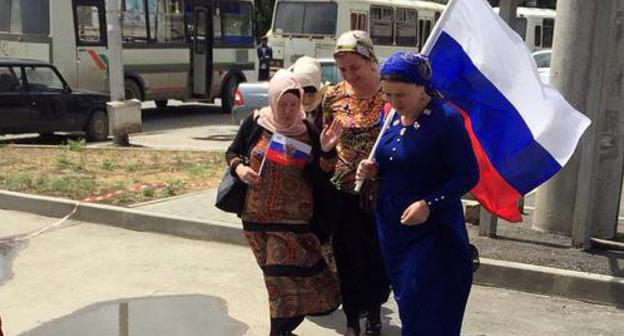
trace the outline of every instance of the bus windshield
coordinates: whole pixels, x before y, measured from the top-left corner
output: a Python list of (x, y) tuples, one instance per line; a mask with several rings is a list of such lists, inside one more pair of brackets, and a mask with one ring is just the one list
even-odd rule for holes
[(336, 3), (298, 2), (280, 2), (277, 6), (273, 30), (275, 34), (298, 35), (335, 35), (336, 30), (337, 8)]

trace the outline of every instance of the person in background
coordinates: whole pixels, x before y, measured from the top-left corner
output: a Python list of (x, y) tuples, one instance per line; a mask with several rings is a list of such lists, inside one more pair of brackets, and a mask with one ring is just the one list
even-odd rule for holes
[(477, 163), (462, 117), (451, 105), (442, 100), (429, 83), (432, 71), (427, 57), (410, 51), (401, 51), (393, 54), (387, 59), (381, 71), (383, 91), (388, 101), (397, 112), (388, 129), (383, 135), (375, 154), (375, 159), (360, 161), (356, 179), (378, 178), (380, 182), (376, 214), (379, 239), (387, 271), (399, 309), (403, 335), (460, 335), (462, 321), (472, 282), (472, 264), (461, 199), (478, 181), (479, 175)]
[[(315, 186), (326, 183), (336, 155), (334, 148), (341, 133), (340, 123), (335, 123), (324, 129), (320, 136), (316, 128), (305, 120), (302, 104), (303, 90), (290, 71), (280, 69), (269, 82), (269, 105), (245, 119), (226, 154), (226, 160), (236, 177), (248, 185), (243, 211), (241, 215), (245, 236), (263, 273), (269, 298), (270, 336), (288, 336), (301, 323), (306, 315), (321, 315), (331, 313), (340, 305), (339, 287), (335, 275), (328, 267), (321, 253), (321, 247), (313, 226), (313, 219), (315, 204)], [(278, 134), (287, 138), (289, 142), (282, 148), (275, 140)]]
[(321, 83), (321, 66), (318, 60), (308, 56), (302, 56), (293, 65), (291, 69), (295, 76), (302, 86), (304, 90), (303, 106), (306, 113), (306, 119), (313, 124), (320, 130), (323, 126), (323, 119), (321, 103), (322, 99), (327, 87)]
[(273, 57), (273, 52), (271, 47), (267, 45), (268, 39), (267, 35), (260, 38), (260, 44), (257, 48), (257, 54), (259, 62), (258, 81), (265, 81), (269, 80), (270, 68), (270, 63)]
[(343, 308), (347, 322), (346, 336), (360, 335), (360, 315), (367, 315), (366, 328), (366, 335), (380, 335), (382, 327), (380, 313), (381, 305), (387, 301), (390, 291), (377, 239), (373, 206), (375, 192), (374, 183), (367, 183), (359, 194), (354, 190), (356, 169), (360, 161), (368, 157), (380, 129), (380, 120), (385, 103), (382, 93), (377, 60), (373, 51), (373, 43), (365, 31), (349, 31), (340, 36), (335, 49), (334, 57), (343, 81), (328, 89), (323, 99), (324, 124), (333, 124), (336, 120), (342, 123), (344, 130), (337, 144), (338, 157), (331, 180), (333, 192), (329, 195), (334, 211), (331, 222), (333, 246), (340, 280)]

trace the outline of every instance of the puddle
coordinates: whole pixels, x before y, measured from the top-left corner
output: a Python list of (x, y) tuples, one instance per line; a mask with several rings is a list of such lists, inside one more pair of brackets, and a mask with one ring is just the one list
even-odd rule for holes
[(231, 336), (244, 335), (248, 328), (245, 324), (228, 316), (226, 303), (223, 299), (207, 296), (194, 295), (187, 296), (149, 297), (94, 304), (69, 315), (53, 320), (20, 335), (23, 336), (75, 336), (79, 335), (100, 336), (168, 336), (176, 335), (185, 336)]
[(0, 242), (0, 284), (6, 281), (12, 274), (10, 267), (14, 251), (17, 247), (15, 246)]

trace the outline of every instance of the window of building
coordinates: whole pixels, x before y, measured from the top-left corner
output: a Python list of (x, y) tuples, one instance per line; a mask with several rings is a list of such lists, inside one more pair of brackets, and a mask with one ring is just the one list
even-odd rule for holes
[(371, 30), (370, 35), (374, 44), (387, 45), (392, 45), (394, 40), (393, 27), (394, 29), (394, 19), (393, 10), (391, 7), (377, 6), (371, 6), (370, 12), (371, 20)]
[(542, 28), (540, 25), (536, 25), (535, 28), (535, 32), (534, 36), (535, 38), (534, 42), (534, 46), (539, 47), (542, 45)]
[(396, 11), (396, 44), (404, 46), (417, 46), (417, 28), (418, 14), (416, 10), (403, 9), (399, 8)]

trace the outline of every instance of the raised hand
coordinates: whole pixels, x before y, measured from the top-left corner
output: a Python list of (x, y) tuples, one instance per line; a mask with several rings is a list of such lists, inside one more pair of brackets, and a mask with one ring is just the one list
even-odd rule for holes
[(328, 152), (332, 150), (336, 145), (338, 141), (342, 135), (344, 130), (342, 122), (337, 119), (333, 119), (332, 123), (329, 125), (325, 125), (320, 135), (320, 139), (321, 147), (324, 152)]

